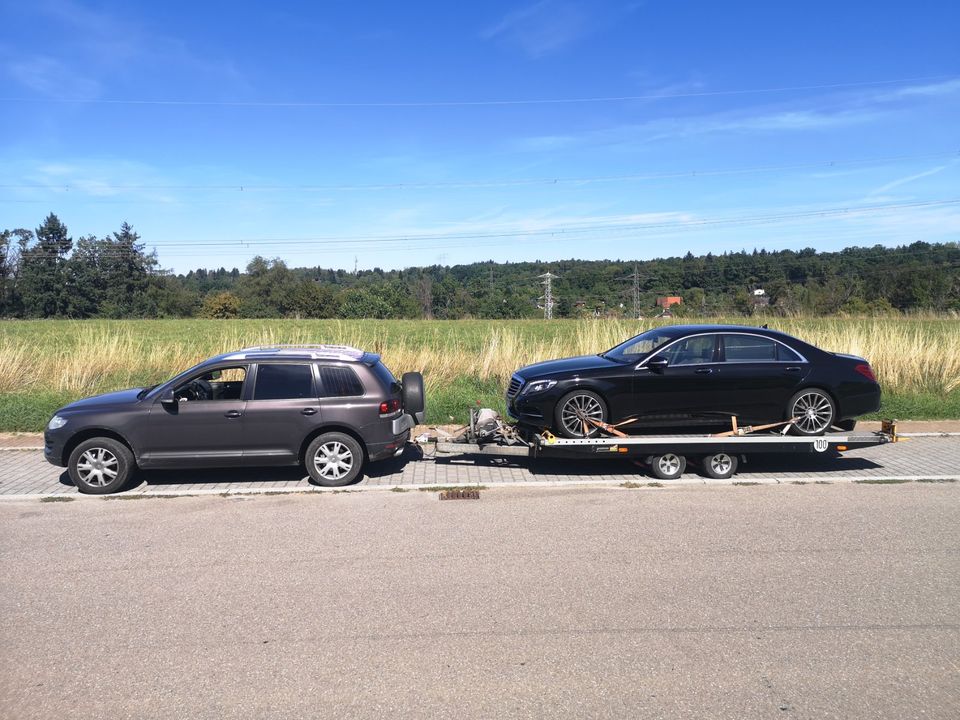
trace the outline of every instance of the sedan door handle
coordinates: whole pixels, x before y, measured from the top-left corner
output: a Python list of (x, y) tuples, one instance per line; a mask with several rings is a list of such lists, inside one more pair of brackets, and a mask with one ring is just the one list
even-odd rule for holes
[(790, 366), (792, 367), (788, 367), (784, 368), (785, 372), (798, 372), (802, 369), (801, 368), (797, 366)]
[(704, 368), (695, 370), (696, 375), (697, 374), (711, 374), (714, 370), (710, 368)]
[(242, 412), (238, 410), (230, 410), (223, 415), (228, 418), (238, 418), (242, 416)]
[(301, 410), (301, 414), (308, 416), (315, 415), (318, 411), (314, 408), (307, 407), (309, 408), (304, 408)]

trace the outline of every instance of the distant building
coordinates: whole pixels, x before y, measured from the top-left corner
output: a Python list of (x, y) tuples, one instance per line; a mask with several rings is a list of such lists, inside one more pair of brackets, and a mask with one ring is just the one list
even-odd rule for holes
[(678, 296), (666, 296), (664, 297), (657, 297), (655, 305), (667, 311), (673, 305), (682, 305), (682, 297)]
[(755, 307), (767, 307), (770, 303), (770, 298), (766, 294), (764, 289), (759, 288), (752, 291), (752, 302)]

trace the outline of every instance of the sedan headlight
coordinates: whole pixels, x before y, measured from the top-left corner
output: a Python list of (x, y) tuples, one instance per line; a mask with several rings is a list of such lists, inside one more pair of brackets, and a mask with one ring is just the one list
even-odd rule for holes
[(49, 422), (47, 426), (49, 430), (55, 430), (63, 427), (67, 423), (67, 419), (63, 417), (58, 415), (54, 415)]
[(542, 392), (556, 385), (557, 381), (555, 380), (541, 380), (529, 383), (524, 390), (522, 394), (526, 395), (533, 394)]

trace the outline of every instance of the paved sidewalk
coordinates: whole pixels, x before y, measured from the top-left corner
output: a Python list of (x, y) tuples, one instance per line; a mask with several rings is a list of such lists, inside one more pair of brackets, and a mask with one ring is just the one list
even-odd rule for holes
[[(849, 482), (857, 480), (903, 479), (960, 479), (960, 437), (920, 437), (852, 452), (838, 458), (809, 455), (752, 456), (731, 481), (711, 481), (697, 474), (691, 467), (681, 480), (664, 484), (704, 483)], [(460, 457), (435, 459), (421, 457), (419, 448), (409, 447), (402, 457), (370, 465), (368, 474), (353, 489), (468, 484), (609, 484), (652, 481), (640, 467), (623, 460), (567, 461)], [(239, 469), (140, 471), (128, 494), (185, 494), (301, 491), (315, 489), (298, 468), (243, 468)], [(64, 470), (47, 464), (39, 450), (0, 450), (0, 498), (29, 496), (78, 494)]]

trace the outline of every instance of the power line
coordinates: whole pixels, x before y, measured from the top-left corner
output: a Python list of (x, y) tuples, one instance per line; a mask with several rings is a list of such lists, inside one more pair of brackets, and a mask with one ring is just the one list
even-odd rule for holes
[(185, 107), (197, 106), (271, 108), (427, 108), (582, 104), (712, 97), (844, 89), (883, 86), (921, 82), (955, 80), (954, 76), (922, 76), (920, 77), (851, 82), (693, 92), (656, 93), (652, 94), (562, 98), (516, 99), (397, 101), (370, 101), (358, 102), (336, 101), (229, 101), (166, 99), (37, 97), (14, 97), (0, 98), (0, 103), (44, 103), (94, 105), (131, 105)]
[[(492, 180), (467, 180), (432, 182), (412, 182), (357, 184), (340, 183), (326, 184), (248, 184), (244, 182), (212, 184), (104, 184), (88, 179), (63, 184), (45, 183), (0, 183), (0, 189), (22, 189), (64, 192), (84, 192), (90, 189), (98, 191), (147, 190), (222, 190), (239, 192), (285, 190), (319, 191), (460, 188), (489, 188), (531, 185), (584, 184), (596, 183), (691, 178), (763, 173), (787, 170), (829, 169), (838, 166), (879, 164), (911, 160), (934, 159), (960, 156), (960, 149), (942, 152), (844, 160), (826, 160), (816, 162), (714, 169), (611, 175), (528, 178)], [(35, 201), (0, 200), (0, 202), (31, 202)], [(91, 183), (91, 188), (83, 187), (84, 182)]]
[(294, 238), (240, 238), (224, 241), (183, 240), (164, 244), (165, 247), (186, 246), (207, 246), (277, 244), (314, 244), (320, 242), (339, 244), (351, 244), (373, 242), (408, 242), (464, 239), (469, 240), (504, 237), (520, 237), (553, 236), (598, 231), (636, 230), (695, 227), (728, 224), (737, 224), (806, 218), (864, 214), (894, 210), (953, 205), (960, 204), (960, 198), (902, 203), (884, 203), (867, 206), (832, 207), (808, 211), (747, 216), (654, 223), (579, 223), (574, 221), (562, 226), (532, 230), (514, 229), (497, 232), (423, 233), (388, 235), (325, 236)]
[[(564, 239), (582, 239), (583, 233), (602, 233), (609, 238), (627, 233), (632, 234), (653, 230), (680, 232), (719, 226), (735, 226), (755, 224), (772, 224), (816, 218), (852, 216), (898, 210), (948, 206), (960, 204), (960, 198), (902, 203), (888, 203), (869, 206), (836, 207), (800, 212), (692, 220), (660, 223), (580, 224), (576, 223), (538, 230), (511, 229), (500, 232), (477, 232), (388, 235), (325, 236), (299, 238), (242, 238), (214, 240), (181, 240), (170, 242), (141, 242), (156, 250), (174, 250), (181, 247), (196, 248), (253, 249), (258, 246), (311, 246), (311, 252), (321, 248), (327, 250), (341, 248), (353, 252), (358, 246), (368, 250), (385, 249), (403, 244), (403, 249), (434, 249), (438, 241), (444, 241), (444, 247), (473, 247), (479, 239), (530, 237), (548, 237), (552, 243)], [(182, 258), (188, 254), (178, 253)]]

